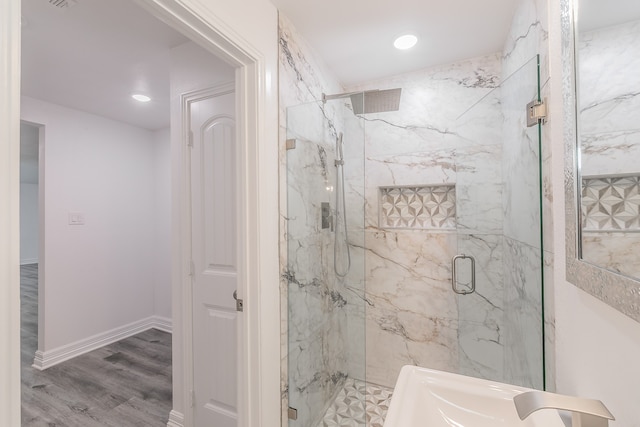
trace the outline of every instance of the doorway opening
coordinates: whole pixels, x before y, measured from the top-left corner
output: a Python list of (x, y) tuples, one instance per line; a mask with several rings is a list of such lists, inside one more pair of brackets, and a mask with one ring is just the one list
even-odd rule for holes
[[(81, 392), (92, 401), (73, 403), (69, 412), (52, 410), (57, 403), (37, 393), (57, 384), (28, 384), (35, 397), (27, 415), (38, 409), (35, 420), (42, 422), (47, 414), (62, 425), (86, 416), (96, 421), (117, 413), (120, 425), (126, 425), (123, 410), (135, 422), (142, 412), (161, 412), (150, 424), (191, 425), (193, 415), (187, 409), (195, 377), (204, 373), (194, 372), (193, 345), (181, 332), (193, 327), (191, 310), (175, 292), (184, 286), (185, 276), (182, 261), (193, 256), (191, 238), (182, 234), (186, 227), (178, 218), (192, 209), (190, 191), (184, 187), (191, 167), (184, 164), (189, 138), (180, 104), (182, 95), (225, 83), (236, 87), (236, 69), (211, 53), (212, 48), (200, 39), (196, 42), (156, 20), (148, 11), (126, 1), (79, 2), (65, 8), (31, 0), (23, 0), (22, 119), (47, 125), (46, 162), (46, 214), (40, 213), (41, 221), (48, 226), (41, 242), (40, 283), (46, 278), (46, 289), (39, 285), (38, 344), (32, 373), (23, 373), (23, 382), (40, 374), (92, 355), (118, 372), (144, 362), (142, 358), (167, 361), (167, 337), (152, 330), (174, 331), (168, 357), (173, 353), (173, 385), (149, 385), (147, 390), (138, 382), (126, 386), (134, 395), (118, 395), (90, 385), (99, 395)], [(66, 375), (69, 389), (88, 379), (84, 375)], [(141, 369), (152, 372), (156, 380), (167, 372), (162, 364)], [(137, 104), (129, 95), (143, 93), (153, 98), (148, 104)], [(162, 401), (154, 410), (147, 405), (151, 400)], [(151, 0), (142, 5), (154, 10), (156, 2)], [(97, 383), (115, 379), (109, 373)], [(23, 425), (29, 425), (23, 410)], [(238, 250), (240, 264), (245, 256)], [(86, 366), (73, 368), (94, 371)], [(243, 167), (239, 160), (237, 175)]]

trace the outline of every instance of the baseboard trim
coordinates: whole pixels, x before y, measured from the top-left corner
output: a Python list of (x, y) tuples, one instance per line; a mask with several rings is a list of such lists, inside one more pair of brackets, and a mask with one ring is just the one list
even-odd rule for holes
[(20, 260), (20, 264), (21, 266), (23, 265), (36, 264), (38, 263), (38, 259), (36, 258), (32, 259), (24, 259)]
[(181, 413), (174, 410), (173, 409), (170, 413), (169, 418), (167, 425), (167, 427), (184, 427), (184, 415)]
[(153, 326), (150, 327), (169, 333), (172, 333), (172, 319), (170, 318), (159, 316), (152, 316), (154, 324)]
[(34, 359), (33, 367), (41, 371), (73, 358), (134, 335), (152, 328), (171, 333), (172, 328), (170, 319), (159, 316), (150, 316), (150, 317), (98, 334), (76, 342), (46, 351), (37, 350)]

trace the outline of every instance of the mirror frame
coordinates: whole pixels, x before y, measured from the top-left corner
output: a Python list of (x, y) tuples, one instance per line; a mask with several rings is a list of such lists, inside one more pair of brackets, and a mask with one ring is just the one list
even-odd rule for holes
[(578, 244), (579, 232), (578, 227), (580, 210), (577, 204), (578, 200), (579, 155), (577, 94), (576, 75), (577, 54), (576, 43), (577, 36), (575, 16), (577, 10), (575, 6), (579, 0), (561, 0), (562, 77), (564, 134), (565, 194), (565, 214), (566, 280), (624, 314), (640, 323), (640, 281), (611, 271), (579, 259)]

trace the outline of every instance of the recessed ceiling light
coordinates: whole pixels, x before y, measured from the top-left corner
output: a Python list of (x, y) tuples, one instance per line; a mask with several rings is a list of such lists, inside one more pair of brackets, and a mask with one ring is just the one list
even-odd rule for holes
[(151, 98), (145, 95), (141, 94), (134, 94), (133, 93), (132, 98), (140, 102), (148, 102), (152, 99)]
[(394, 42), (394, 47), (400, 50), (404, 50), (408, 49), (412, 47), (416, 44), (418, 39), (415, 35), (410, 34), (406, 34), (397, 38)]

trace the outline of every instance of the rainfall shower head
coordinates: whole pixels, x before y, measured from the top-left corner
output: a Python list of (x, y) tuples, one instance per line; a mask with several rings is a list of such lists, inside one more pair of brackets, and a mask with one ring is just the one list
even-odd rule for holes
[(400, 100), (402, 88), (394, 88), (396, 89), (376, 90), (372, 90), (361, 92), (356, 92), (332, 95), (325, 95), (324, 93), (322, 98), (323, 102), (330, 100), (350, 97), (354, 114), (364, 114), (384, 112), (395, 111), (399, 109)]
[(49, 0), (49, 3), (59, 8), (70, 8), (76, 5), (77, 5), (77, 0)]

